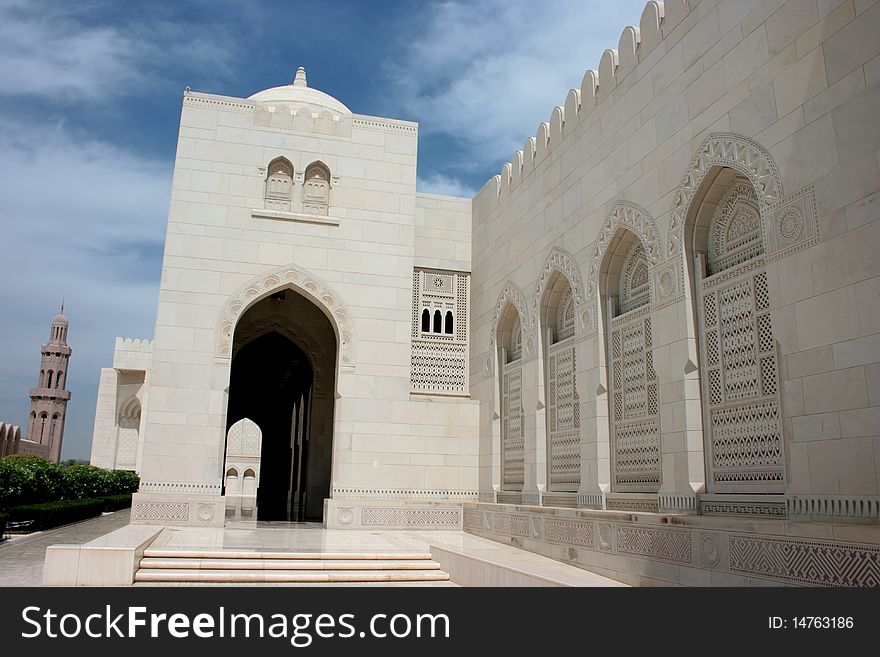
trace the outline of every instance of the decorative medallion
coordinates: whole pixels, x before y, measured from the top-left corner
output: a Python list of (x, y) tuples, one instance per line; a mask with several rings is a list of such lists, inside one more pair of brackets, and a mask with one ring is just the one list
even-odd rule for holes
[(351, 524), (354, 517), (353, 513), (353, 509), (349, 507), (340, 507), (337, 512), (337, 521), (339, 525), (343, 526), (347, 526)]
[(612, 545), (612, 528), (609, 523), (601, 522), (598, 526), (599, 546), (602, 551), (611, 551)]
[(783, 242), (792, 242), (800, 238), (804, 230), (804, 224), (803, 217), (797, 207), (790, 207), (783, 212), (778, 220), (778, 230)]
[(708, 566), (716, 566), (719, 562), (720, 558), (720, 554), (717, 537), (713, 534), (703, 534), (701, 541), (701, 551), (703, 563)]

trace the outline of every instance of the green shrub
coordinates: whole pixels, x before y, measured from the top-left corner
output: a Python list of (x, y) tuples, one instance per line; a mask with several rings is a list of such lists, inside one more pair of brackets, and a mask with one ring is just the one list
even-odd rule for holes
[(40, 503), (59, 499), (61, 494), (62, 472), (57, 465), (37, 456), (27, 455), (12, 455), (0, 459), (0, 510), (24, 504)]
[(139, 484), (139, 477), (133, 472), (119, 470), (111, 471), (89, 465), (73, 465), (61, 470), (62, 476), (61, 494), (63, 499), (82, 499), (103, 497), (135, 492)]
[(131, 492), (117, 495), (107, 496), (100, 498), (104, 504), (103, 511), (108, 512), (114, 511), (131, 507), (132, 497)]
[(73, 465), (62, 470), (61, 498), (67, 500), (95, 498), (111, 495), (117, 492), (114, 488), (114, 478), (110, 471), (90, 465)]
[(117, 495), (128, 493), (133, 493), (137, 491), (140, 481), (139, 475), (131, 471), (121, 470), (115, 470), (110, 472), (112, 482), (113, 490), (112, 494)]
[(83, 499), (79, 500), (68, 500), (18, 506), (9, 510), (9, 523), (29, 523), (24, 529), (28, 531), (35, 531), (47, 529), (101, 515), (105, 502), (100, 499)]

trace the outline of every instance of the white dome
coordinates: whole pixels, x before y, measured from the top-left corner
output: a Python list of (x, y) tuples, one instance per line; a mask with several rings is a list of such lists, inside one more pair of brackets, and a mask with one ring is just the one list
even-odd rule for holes
[(291, 84), (267, 89), (252, 95), (247, 99), (274, 106), (284, 106), (294, 108), (308, 108), (314, 111), (328, 110), (335, 113), (348, 115), (352, 113), (344, 104), (331, 96), (319, 90), (307, 86), (305, 69), (301, 66), (297, 71), (295, 79)]

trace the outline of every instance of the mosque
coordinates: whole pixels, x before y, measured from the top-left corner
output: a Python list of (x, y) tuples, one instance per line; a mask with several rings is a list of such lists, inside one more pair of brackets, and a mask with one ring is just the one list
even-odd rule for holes
[(452, 529), (503, 542), (629, 582), (636, 573), (662, 583), (747, 585), (756, 583), (865, 585), (880, 582), (880, 198), (878, 107), (880, 103), (880, 4), (853, 2), (651, 0), (617, 43), (471, 200), (420, 193), (416, 188), (419, 124), (360, 114), (310, 85), (302, 67), (290, 83), (240, 98), (184, 91), (154, 336), (150, 339), (117, 339), (112, 366), (101, 371), (91, 463), (139, 471), (142, 482), (131, 509), (133, 525), (216, 527), (244, 520), (315, 521), (330, 529)]

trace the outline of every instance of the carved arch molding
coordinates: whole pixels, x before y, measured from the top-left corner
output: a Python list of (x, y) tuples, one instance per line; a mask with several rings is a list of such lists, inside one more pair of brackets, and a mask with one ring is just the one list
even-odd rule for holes
[(230, 297), (224, 306), (219, 317), (216, 332), (215, 356), (227, 358), (231, 356), (233, 333), (238, 320), (253, 303), (280, 289), (290, 288), (301, 294), (319, 307), (330, 319), (336, 329), (340, 355), (340, 365), (344, 367), (355, 366), (354, 342), (351, 316), (339, 294), (328, 284), (315, 275), (296, 265), (290, 264), (266, 272), (241, 285)]
[(586, 327), (578, 317), (582, 316), (582, 308), (584, 301), (584, 286), (581, 271), (574, 256), (567, 251), (559, 247), (553, 247), (545, 261), (535, 288), (532, 305), (533, 309), (533, 317), (538, 318), (541, 302), (546, 288), (552, 277), (553, 273), (558, 272), (565, 277), (570, 286), (575, 306), (575, 332), (580, 335)]
[(731, 168), (744, 175), (751, 183), (755, 191), (761, 216), (765, 253), (770, 260), (778, 259), (798, 250), (811, 246), (820, 241), (815, 193), (812, 184), (785, 198), (781, 176), (769, 152), (759, 144), (746, 137), (730, 133), (714, 133), (706, 137), (694, 156), (674, 196), (666, 247), (669, 256), (680, 256), (684, 250), (686, 217), (695, 196), (707, 174), (715, 166)]

